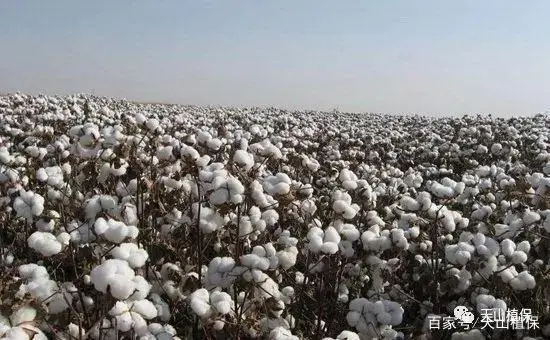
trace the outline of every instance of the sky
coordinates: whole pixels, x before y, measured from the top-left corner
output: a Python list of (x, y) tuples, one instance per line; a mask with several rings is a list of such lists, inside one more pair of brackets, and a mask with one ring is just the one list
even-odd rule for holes
[(221, 106), (274, 106), (279, 108), (438, 115), (491, 114), (499, 116), (530, 115), (550, 110), (550, 1), (472, 0), (451, 1), (429, 0), (262, 1), (183, 0), (132, 1), (0, 0), (0, 92), (60, 94), (86, 93), (142, 101)]

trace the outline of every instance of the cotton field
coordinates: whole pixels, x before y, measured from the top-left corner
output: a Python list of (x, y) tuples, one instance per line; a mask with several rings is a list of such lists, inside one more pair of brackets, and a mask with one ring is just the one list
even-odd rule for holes
[[(436, 118), (252, 108), (248, 109), (146, 104), (82, 95), (55, 97), (12, 94), (0, 98), (0, 339), (144, 339), (458, 339), (550, 339), (550, 116), (507, 119), (486, 117)], [(487, 327), (489, 317), (508, 316), (506, 327)], [(518, 321), (517, 311), (531, 315)], [(435, 327), (437, 318), (450, 323)]]

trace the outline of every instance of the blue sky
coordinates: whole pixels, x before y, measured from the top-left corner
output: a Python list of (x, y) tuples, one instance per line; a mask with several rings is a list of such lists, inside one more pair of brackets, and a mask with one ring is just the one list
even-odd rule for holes
[(144, 101), (239, 106), (276, 106), (285, 108), (332, 109), (365, 112), (443, 114), (490, 113), (503, 116), (536, 114), (550, 109), (550, 42), (550, 1), (439, 1), (416, 0), (342, 1), (260, 1), (168, 1), (33, 1), (0, 1), (0, 92), (22, 91), (29, 93), (65, 94), (85, 92)]

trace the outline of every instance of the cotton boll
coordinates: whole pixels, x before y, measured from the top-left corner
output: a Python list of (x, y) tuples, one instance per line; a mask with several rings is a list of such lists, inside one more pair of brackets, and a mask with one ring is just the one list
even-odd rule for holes
[(436, 197), (443, 198), (451, 198), (455, 196), (456, 195), (455, 191), (451, 188), (443, 185), (437, 182), (433, 182), (430, 188), (430, 192), (434, 194)]
[(525, 225), (530, 225), (536, 222), (540, 221), (541, 218), (539, 214), (535, 212), (531, 211), (526, 211), (523, 215), (523, 221)]
[(139, 313), (143, 318), (148, 319), (152, 319), (156, 317), (157, 317), (157, 310), (155, 306), (151, 301), (144, 299), (136, 301), (135, 301), (130, 304), (132, 312)]
[(38, 169), (36, 175), (37, 179), (41, 182), (45, 182), (51, 186), (58, 188), (63, 185), (63, 171), (61, 167), (57, 166), (52, 166), (54, 167), (50, 167), (42, 168)]
[(403, 196), (400, 201), (399, 203), (401, 207), (405, 210), (412, 211), (417, 211), (420, 207), (420, 205), (418, 201), (413, 198), (409, 196)]
[(504, 239), (501, 243), (501, 250), (504, 255), (508, 257), (512, 256), (512, 255), (516, 248), (516, 245), (512, 240), (508, 239)]
[(133, 280), (135, 276), (135, 274), (126, 261), (115, 259), (109, 259), (100, 265), (93, 268), (90, 274), (91, 280), (96, 290), (106, 293), (109, 286), (111, 294), (112, 296), (118, 299), (127, 299), (133, 293), (136, 286)]
[(135, 226), (128, 226), (121, 221), (117, 221), (113, 219), (106, 220), (101, 217), (94, 222), (94, 227), (96, 234), (104, 236), (108, 241), (115, 243), (121, 243), (128, 238), (133, 239), (137, 237), (138, 231)]
[(527, 254), (529, 253), (531, 248), (531, 244), (526, 240), (524, 240), (517, 244), (516, 249), (517, 251), (521, 251)]
[(288, 270), (289, 269), (296, 264), (298, 253), (298, 249), (294, 246), (290, 246), (284, 250), (277, 252), (278, 260), (279, 258), (279, 263), (284, 270)]
[(18, 309), (10, 315), (10, 321), (12, 325), (19, 325), (24, 323), (31, 322), (35, 319), (37, 315), (37, 311), (33, 308), (28, 306), (23, 306)]
[(146, 127), (151, 131), (155, 131), (160, 128), (160, 124), (158, 120), (154, 118), (149, 118), (145, 123)]
[(138, 268), (144, 266), (148, 258), (148, 254), (146, 250), (138, 248), (137, 244), (129, 243), (122, 243), (113, 249), (110, 253), (114, 258), (123, 260), (127, 261), (131, 268)]
[(230, 313), (231, 310), (232, 300), (230, 295), (224, 292), (213, 292), (210, 296), (210, 303), (211, 303), (214, 310), (221, 314), (226, 314)]
[(251, 268), (255, 268), (259, 269), (263, 271), (269, 269), (270, 263), (268, 259), (264, 257), (261, 257), (255, 254), (247, 254), (240, 257), (240, 261), (243, 266)]
[(528, 258), (527, 254), (521, 251), (515, 251), (512, 255), (512, 263), (516, 264), (520, 264), (525, 262)]
[(264, 220), (265, 221), (267, 226), (271, 226), (275, 225), (278, 221), (279, 219), (279, 215), (276, 210), (272, 209), (269, 209), (262, 212), (262, 220)]
[[(213, 232), (219, 228), (224, 225), (224, 220), (222, 216), (221, 216), (214, 210), (205, 206), (201, 206), (200, 215), (200, 219), (199, 226), (203, 232), (208, 234)], [(195, 216), (198, 215), (199, 206), (196, 202), (193, 206), (193, 213)]]
[(32, 248), (44, 256), (48, 257), (57, 254), (61, 252), (63, 246), (56, 238), (53, 234), (46, 232), (37, 231), (30, 235), (27, 241), (29, 247)]
[(536, 283), (535, 279), (530, 273), (526, 271), (522, 271), (515, 277), (509, 281), (511, 287), (516, 290), (521, 290), (534, 289), (536, 285)]
[(284, 195), (290, 192), (290, 187), (291, 181), (287, 174), (282, 173), (278, 173), (274, 176), (270, 176), (265, 179), (263, 185), (265, 192), (271, 195)]
[(32, 220), (33, 216), (38, 216), (43, 213), (44, 207), (44, 198), (41, 196), (31, 191), (20, 190), (19, 196), (15, 199), (13, 204), (13, 208), (17, 213), (18, 216), (23, 218), (27, 220)]
[(203, 318), (208, 318), (213, 312), (210, 306), (209, 301), (210, 297), (208, 291), (202, 288), (195, 291), (189, 297), (191, 309), (199, 316)]
[(61, 232), (56, 238), (57, 241), (61, 244), (63, 248), (69, 245), (71, 240), (71, 235), (66, 232)]
[(229, 286), (234, 278), (231, 274), (231, 272), (235, 266), (235, 261), (230, 257), (215, 257), (210, 263), (208, 267), (207, 276), (207, 280), (210, 285), (214, 286), (218, 286), (225, 287)]
[(254, 165), (254, 160), (253, 155), (250, 154), (244, 150), (236, 150), (234, 155), (233, 158), (233, 162), (238, 166), (242, 168), (246, 171), (251, 170)]

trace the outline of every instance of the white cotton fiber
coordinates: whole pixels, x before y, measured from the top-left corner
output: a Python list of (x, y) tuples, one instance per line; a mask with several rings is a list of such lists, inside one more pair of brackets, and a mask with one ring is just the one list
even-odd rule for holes
[(110, 219), (106, 221), (104, 218), (100, 217), (95, 221), (94, 225), (94, 229), (97, 235), (101, 235), (105, 237), (108, 241), (115, 243), (120, 243), (127, 239), (134, 239), (138, 236), (138, 231), (137, 227), (133, 226), (128, 226), (123, 222)]
[(48, 232), (43, 232), (37, 231), (30, 235), (27, 241), (29, 247), (32, 248), (44, 256), (48, 257), (57, 254), (61, 252), (63, 246), (57, 239), (54, 235)]
[(146, 250), (138, 247), (135, 243), (123, 243), (111, 250), (111, 254), (114, 258), (127, 261), (131, 268), (138, 268), (144, 266), (148, 258), (148, 254)]
[(115, 259), (109, 259), (100, 265), (93, 268), (90, 274), (91, 280), (96, 290), (106, 293), (108, 288), (113, 296), (118, 299), (127, 299), (133, 293), (136, 286), (133, 280), (135, 276), (135, 274), (126, 261)]
[(199, 316), (205, 318), (209, 317), (212, 312), (209, 302), (209, 297), (210, 299), (209, 293), (206, 289), (202, 288), (192, 293), (189, 297), (191, 309)]

